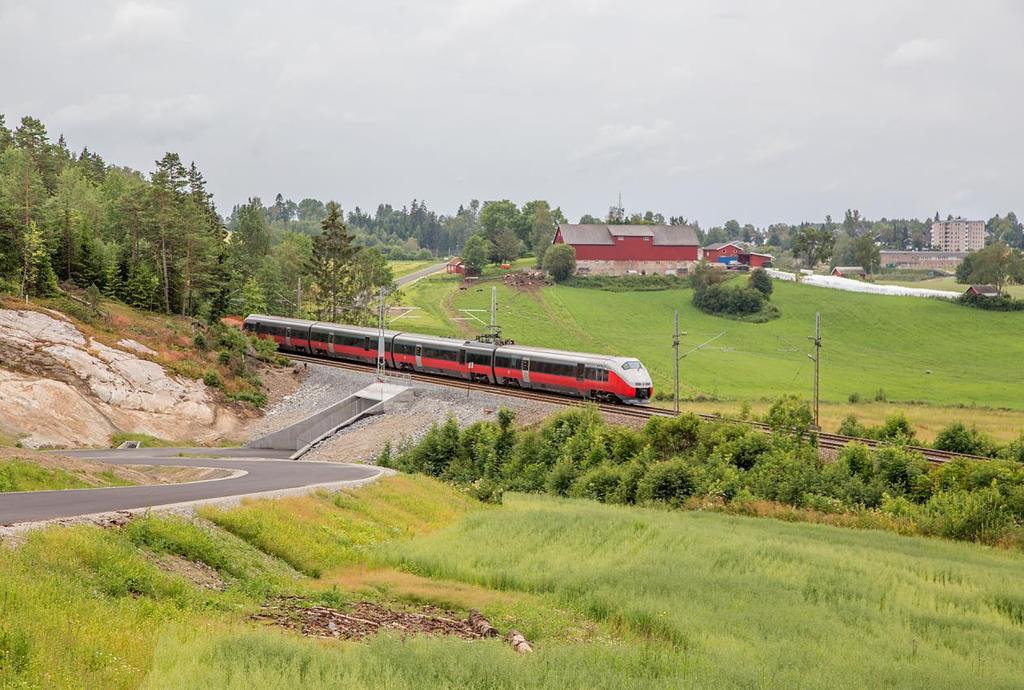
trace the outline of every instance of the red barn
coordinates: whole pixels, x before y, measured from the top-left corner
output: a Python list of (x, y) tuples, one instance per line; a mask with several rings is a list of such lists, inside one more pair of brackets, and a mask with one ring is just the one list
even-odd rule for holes
[(686, 226), (584, 224), (563, 224), (558, 226), (552, 244), (569, 244), (575, 248), (578, 273), (585, 274), (623, 275), (628, 274), (684, 274), (698, 259), (699, 247), (694, 229)]
[(738, 259), (741, 264), (745, 264), (751, 268), (757, 268), (772, 267), (773, 255), (747, 251), (744, 251), (738, 254)]
[(446, 272), (450, 274), (465, 274), (466, 270), (463, 261), (458, 257), (454, 257), (446, 263)]
[(744, 247), (737, 243), (733, 242), (726, 243), (716, 243), (710, 244), (702, 248), (704, 260), (710, 263), (729, 263), (733, 261), (740, 262), (739, 255), (746, 251)]

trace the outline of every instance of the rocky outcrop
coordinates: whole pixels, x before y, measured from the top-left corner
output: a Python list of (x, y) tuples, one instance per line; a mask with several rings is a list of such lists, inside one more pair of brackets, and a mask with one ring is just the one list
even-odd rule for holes
[(145, 346), (133, 341), (121, 341), (130, 352), (105, 345), (83, 334), (74, 324), (59, 317), (33, 311), (0, 309), (0, 431), (19, 437), (25, 447), (58, 446), (106, 446), (112, 433), (119, 431), (139, 432), (172, 439), (215, 440), (233, 432), (241, 423), (237, 415), (218, 403), (203, 383), (171, 375), (158, 363), (139, 357)]

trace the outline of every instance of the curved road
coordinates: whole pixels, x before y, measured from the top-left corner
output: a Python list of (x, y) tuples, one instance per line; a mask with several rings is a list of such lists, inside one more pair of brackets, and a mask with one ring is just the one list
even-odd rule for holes
[(441, 262), (424, 268), (396, 279), (395, 283), (397, 287), (402, 287), (429, 275), (445, 270), (447, 262)]
[[(188, 449), (162, 449), (63, 451), (62, 455), (121, 465), (159, 465), (206, 467), (245, 471), (243, 476), (181, 484), (11, 493), (0, 493), (0, 525), (70, 517), (123, 510), (133, 510), (287, 489), (293, 489), (331, 484), (358, 483), (379, 476), (383, 470), (372, 466), (286, 460), (291, 451), (198, 448)], [(177, 457), (181, 453), (216, 457)]]

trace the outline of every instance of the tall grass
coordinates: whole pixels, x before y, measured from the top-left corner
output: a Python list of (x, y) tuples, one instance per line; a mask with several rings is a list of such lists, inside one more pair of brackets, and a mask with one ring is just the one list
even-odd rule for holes
[(678, 513), (512, 494), (501, 511), (471, 513), (453, 529), (385, 547), (388, 557), (401, 567), (427, 576), (454, 579), (504, 590), (537, 593), (635, 634), (672, 644), (677, 663), (694, 671), (685, 684), (703, 687), (1014, 687), (1024, 675), (1024, 630), (1020, 622), (1024, 592), (1024, 561), (1020, 556), (981, 547), (875, 533), (696, 512)]

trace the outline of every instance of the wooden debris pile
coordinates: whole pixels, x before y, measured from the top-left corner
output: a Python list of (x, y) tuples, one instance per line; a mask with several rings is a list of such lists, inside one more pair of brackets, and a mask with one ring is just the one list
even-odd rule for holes
[(524, 270), (518, 272), (506, 274), (503, 278), (503, 281), (506, 286), (520, 288), (539, 287), (551, 284), (543, 270)]
[[(372, 602), (357, 602), (345, 611), (318, 605), (304, 605), (302, 597), (278, 597), (264, 605), (259, 613), (252, 615), (253, 620), (280, 626), (307, 636), (351, 640), (359, 640), (386, 630), (396, 631), (403, 635), (419, 634), (456, 636), (465, 639), (480, 639), (500, 636), (498, 630), (476, 610), (471, 611), (468, 620), (460, 620), (455, 614), (430, 606), (422, 608), (423, 613), (391, 609)], [(519, 631), (511, 630), (504, 639), (520, 654), (533, 651), (532, 646)]]

